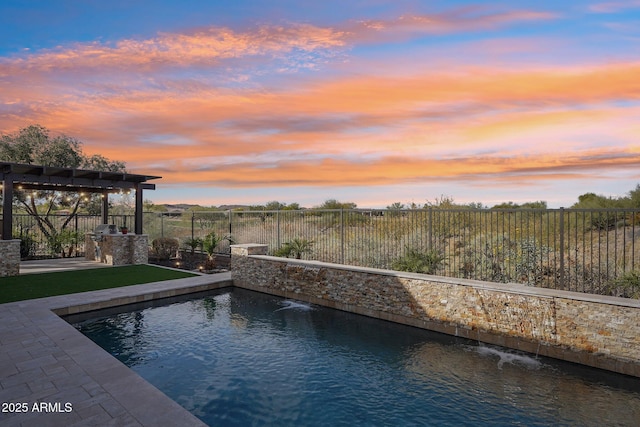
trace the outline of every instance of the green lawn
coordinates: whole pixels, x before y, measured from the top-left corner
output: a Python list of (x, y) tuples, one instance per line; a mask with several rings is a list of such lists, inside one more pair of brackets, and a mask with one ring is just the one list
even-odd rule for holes
[(192, 273), (171, 270), (149, 265), (133, 265), (127, 266), (35, 274), (24, 275), (0, 278), (0, 303), (4, 303), (37, 298), (113, 288), (138, 284), (182, 278), (193, 277)]

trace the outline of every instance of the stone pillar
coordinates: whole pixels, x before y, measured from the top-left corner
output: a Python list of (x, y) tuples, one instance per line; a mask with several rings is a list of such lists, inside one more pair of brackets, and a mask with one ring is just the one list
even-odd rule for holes
[(3, 214), (2, 229), (0, 232), (2, 239), (7, 241), (12, 239), (13, 225), (13, 178), (10, 174), (6, 174), (2, 182), (3, 206)]
[(268, 249), (268, 245), (262, 244), (239, 244), (237, 245), (231, 245), (231, 256), (239, 256), (262, 255), (267, 255)]
[(262, 276), (260, 269), (255, 266), (256, 260), (249, 257), (252, 255), (266, 255), (268, 250), (268, 245), (260, 244), (241, 244), (237, 245), (231, 245), (231, 254), (230, 267), (232, 279), (237, 286), (258, 290), (249, 286), (261, 283), (255, 276)]
[(20, 262), (20, 240), (15, 239), (13, 240), (0, 240), (0, 277), (15, 276), (19, 274)]
[(133, 248), (132, 259), (132, 264), (147, 264), (148, 262), (149, 246), (148, 235), (142, 234), (136, 234), (132, 236), (132, 244)]

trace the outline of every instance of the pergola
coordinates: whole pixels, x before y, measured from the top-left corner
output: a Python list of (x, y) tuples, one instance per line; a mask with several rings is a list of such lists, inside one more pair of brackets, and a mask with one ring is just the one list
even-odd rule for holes
[(102, 223), (108, 223), (108, 194), (118, 192), (135, 190), (135, 217), (134, 232), (141, 235), (143, 231), (143, 190), (155, 190), (155, 184), (150, 184), (146, 181), (162, 178), (157, 176), (67, 168), (0, 162), (0, 178), (2, 183), (3, 207), (2, 240), (12, 240), (13, 218), (13, 200), (14, 190), (44, 190), (64, 192), (93, 193), (102, 194)]

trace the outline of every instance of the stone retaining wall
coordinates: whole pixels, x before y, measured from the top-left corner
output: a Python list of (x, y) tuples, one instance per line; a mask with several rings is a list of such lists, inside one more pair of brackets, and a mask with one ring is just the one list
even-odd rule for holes
[(310, 302), (343, 310), (507, 347), (640, 377), (640, 300), (635, 300), (537, 288), (514, 284), (503, 284), (407, 273), (326, 263), (296, 260), (266, 256), (266, 245), (233, 245), (231, 267), (234, 286), (246, 288)]
[(19, 274), (20, 264), (20, 240), (15, 239), (13, 240), (0, 240), (0, 277), (14, 276)]

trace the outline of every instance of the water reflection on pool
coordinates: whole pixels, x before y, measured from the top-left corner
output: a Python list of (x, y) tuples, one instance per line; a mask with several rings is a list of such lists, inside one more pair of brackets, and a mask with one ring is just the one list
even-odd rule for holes
[(474, 425), (581, 425), (636, 425), (640, 417), (640, 379), (633, 378), (472, 342), (414, 328), (235, 288), (222, 290), (203, 298), (111, 315), (74, 324), (79, 330), (209, 425), (241, 426), (254, 425), (376, 425)]

